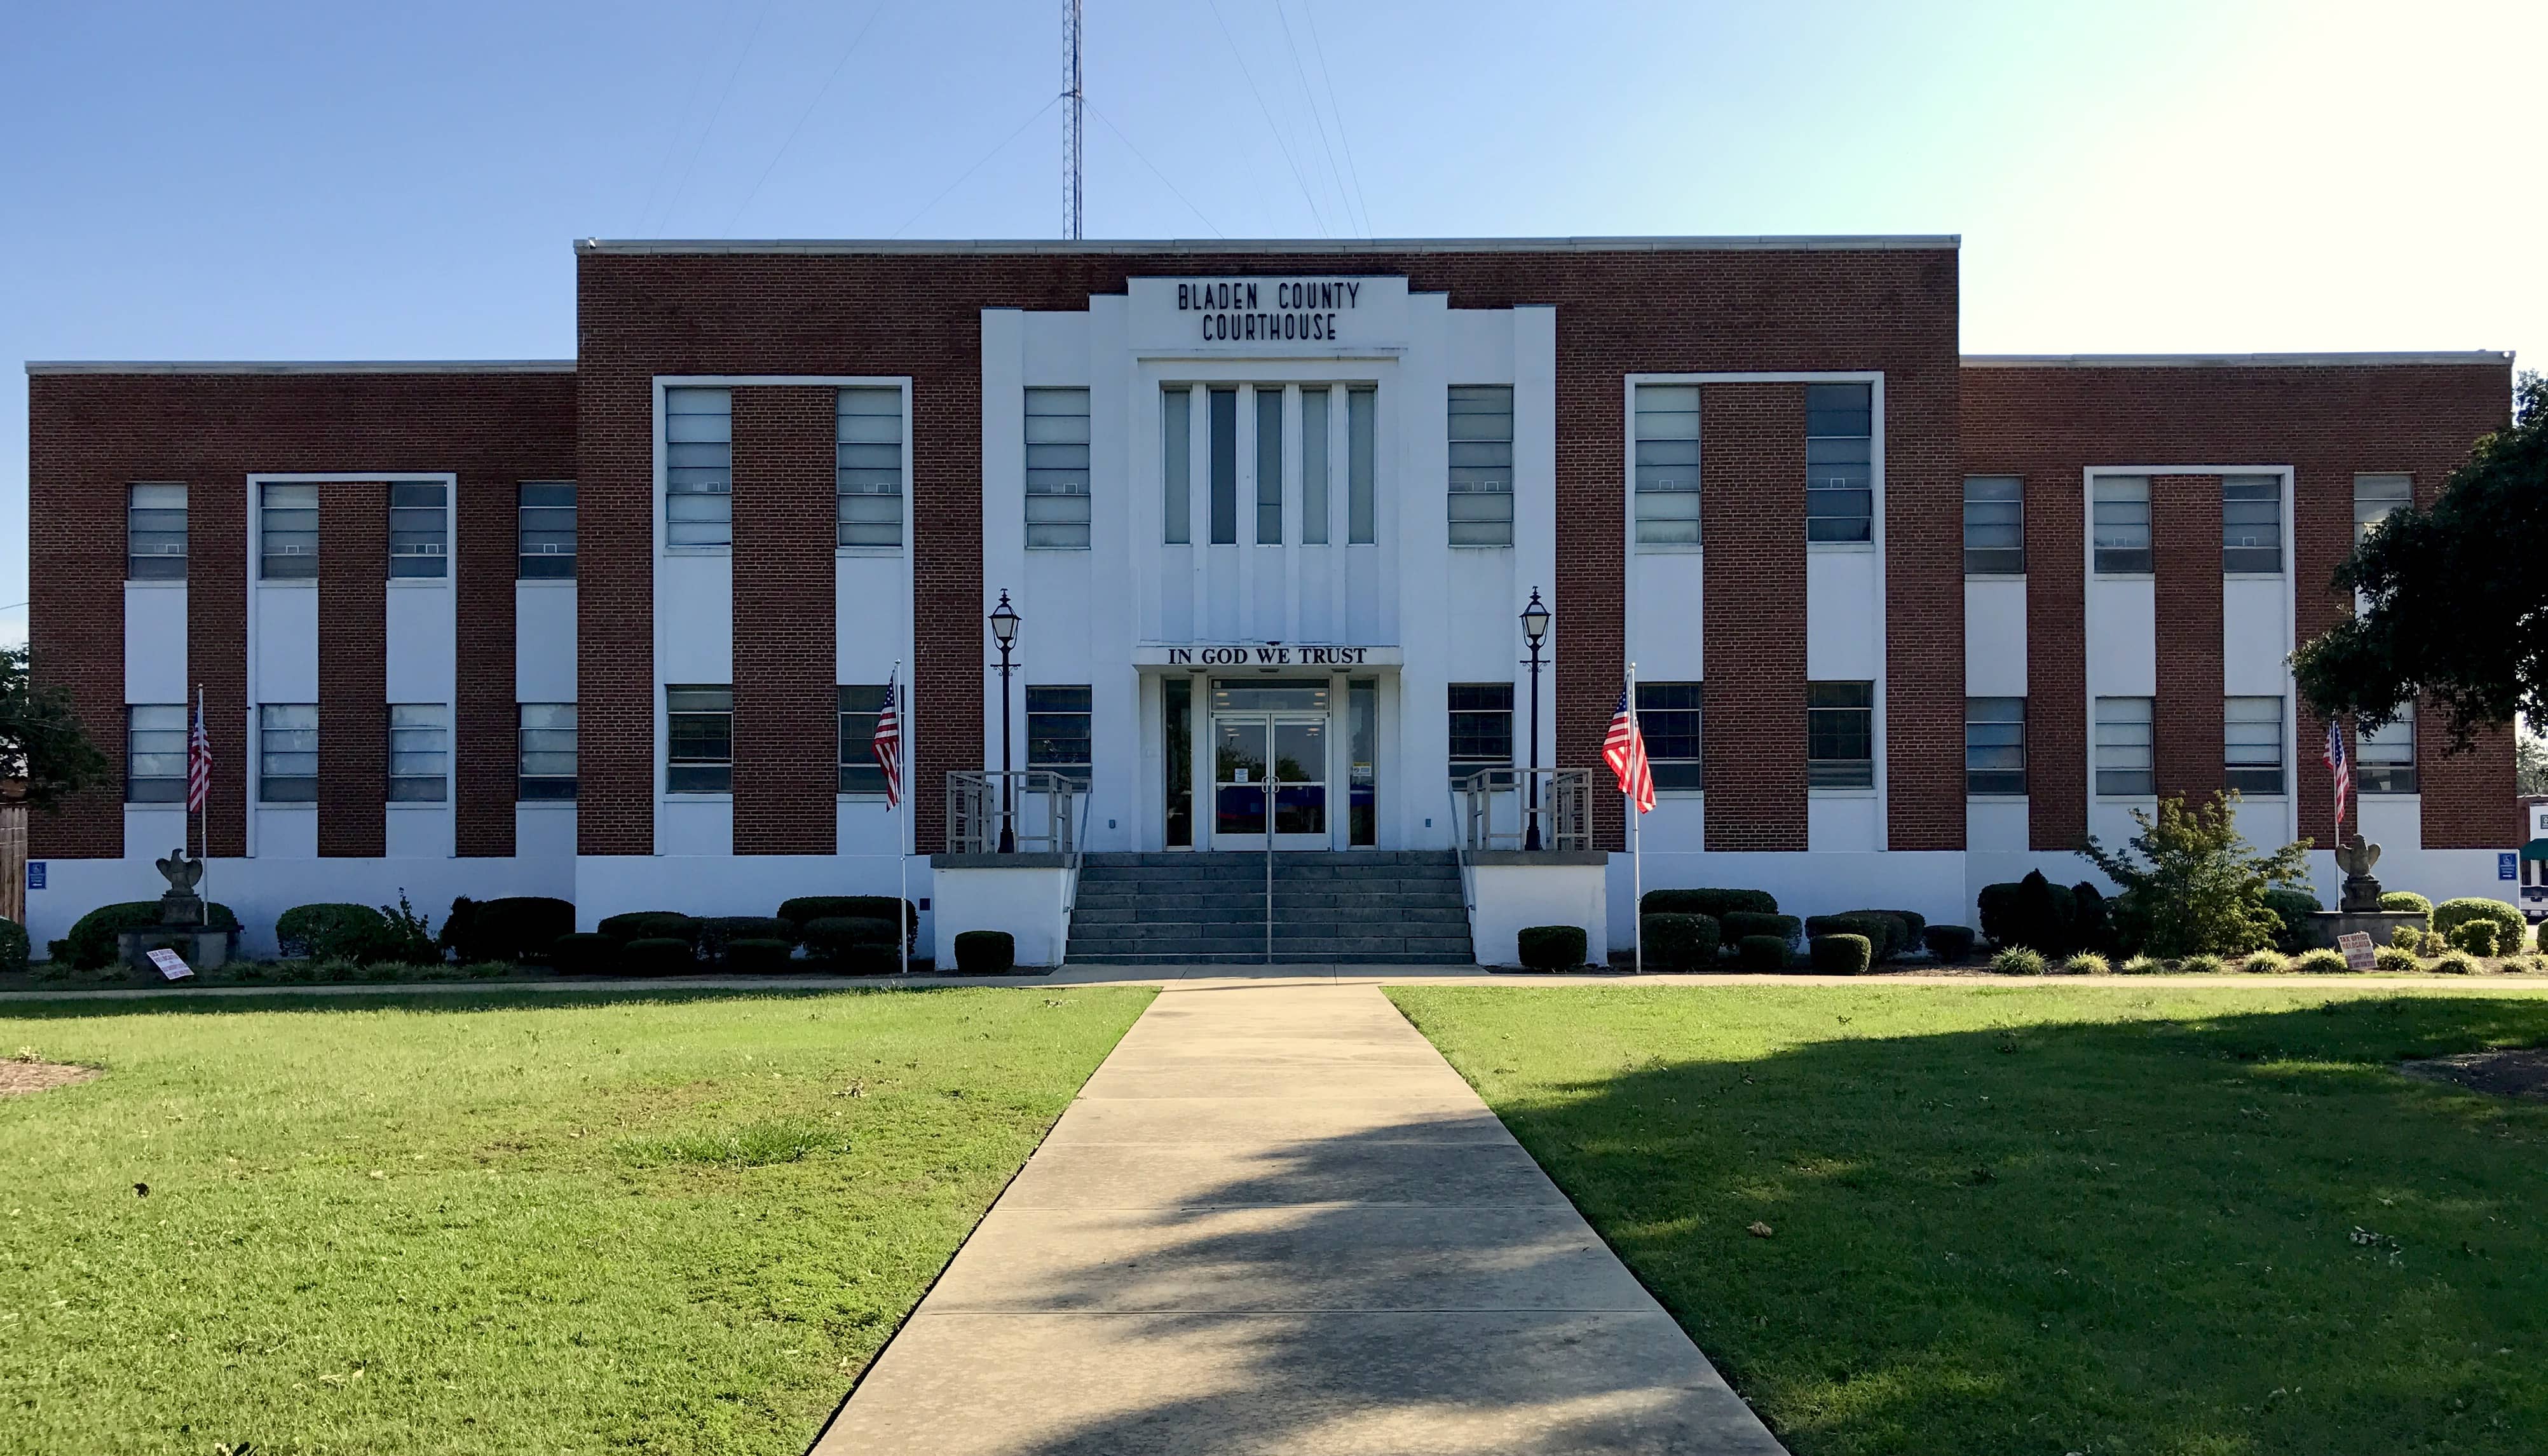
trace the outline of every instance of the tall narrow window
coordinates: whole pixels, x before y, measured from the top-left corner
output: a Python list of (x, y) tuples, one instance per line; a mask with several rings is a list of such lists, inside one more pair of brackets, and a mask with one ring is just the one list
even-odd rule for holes
[(1086, 685), (1029, 686), (1026, 690), (1028, 768), (1055, 772), (1083, 791), (1090, 783), (1092, 758), (1091, 715), (1092, 688)]
[(879, 683), (838, 686), (839, 748), (839, 793), (881, 796), (885, 790), (884, 771), (873, 754), (876, 726), (886, 700), (887, 685)]
[(1165, 846), (1172, 848), (1190, 848), (1193, 844), (1193, 683), (1190, 676), (1176, 675), (1162, 680), (1163, 797), (1165, 806)]
[(2093, 762), (2095, 790), (2099, 795), (2147, 795), (2155, 792), (2153, 746), (2153, 699), (2146, 697), (2097, 697), (2095, 703)]
[(1376, 391), (1368, 388), (1347, 390), (1348, 435), (1348, 544), (1371, 544), (1376, 542), (1375, 475), (1376, 471)]
[(2395, 511), (2412, 503), (2412, 477), (2400, 474), (2362, 474), (2354, 477), (2354, 514), (2357, 541), (2367, 539), (2373, 528)]
[(1348, 715), (1348, 847), (1376, 847), (1377, 806), (1376, 793), (1377, 706), (1377, 680), (1349, 680), (1347, 699)]
[(1329, 539), (1329, 451), (1327, 438), (1331, 391), (1320, 386), (1302, 391), (1302, 541), (1306, 544), (1326, 544)]
[(1191, 542), (1192, 451), (1192, 390), (1182, 386), (1166, 386), (1162, 395), (1163, 435), (1162, 440), (1164, 540), (1169, 544), (1187, 544)]
[(730, 684), (687, 684), (666, 686), (668, 753), (666, 787), (669, 792), (731, 792), (732, 783), (732, 727), (733, 693)]
[(258, 801), (270, 804), (316, 803), (317, 796), (318, 721), (317, 704), (262, 704), (258, 713)]
[(1283, 440), (1284, 392), (1281, 387), (1261, 386), (1254, 390), (1255, 419), (1254, 442), (1255, 504), (1254, 543), (1260, 545), (1278, 545), (1282, 543), (1283, 472), (1284, 463)]
[(1700, 392), (1698, 386), (1641, 385), (1635, 389), (1634, 451), (1635, 540), (1642, 544), (1697, 544), (1700, 540)]
[(1807, 784), (1814, 788), (1865, 788), (1872, 786), (1872, 683), (1865, 682), (1807, 682)]
[(1507, 769), (1513, 764), (1513, 684), (1507, 682), (1449, 684), (1449, 775), (1456, 786), (1484, 769)]
[(1872, 497), (1871, 434), (1871, 386), (1865, 383), (1806, 385), (1806, 539), (1815, 542), (1871, 542)]
[(2152, 571), (2149, 479), (2137, 476), (2098, 476), (2092, 483), (2092, 544), (2095, 571), (2100, 574), (2145, 574)]
[(318, 488), (316, 484), (265, 483), (260, 486), (259, 504), (260, 577), (265, 580), (314, 580), (318, 576)]
[(1235, 544), (1237, 540), (1237, 394), (1235, 389), (1214, 388), (1208, 394), (1209, 537), (1211, 544)]
[(577, 703), (519, 703), (518, 708), (518, 761), (517, 799), (540, 801), (573, 801), (577, 796)]
[(1513, 388), (1507, 385), (1450, 386), (1448, 405), (1448, 543), (1454, 546), (1510, 546), (1513, 539)]
[(440, 483), (395, 482), (389, 485), (390, 576), (395, 579), (446, 578), (449, 573), (449, 535), (448, 487)]
[(128, 803), (184, 803), (186, 796), (188, 766), (188, 708), (185, 704), (129, 706), (126, 765)]
[(1088, 549), (1091, 543), (1090, 393), (1086, 388), (1038, 388), (1025, 390), (1026, 515), (1024, 544), (1031, 549)]
[(392, 704), (389, 708), (390, 738), (389, 799), (396, 802), (442, 802), (448, 798), (448, 781), (450, 715), (446, 704)]
[(1646, 745), (1655, 787), (1660, 790), (1698, 790), (1703, 788), (1702, 722), (1703, 683), (1699, 682), (1639, 682), (1636, 688), (1637, 724)]
[(2381, 728), (2357, 733), (2358, 787), (2363, 794), (2411, 794), (2418, 791), (2415, 759), (2415, 705), (2412, 700), (2401, 705), (2398, 716)]
[(1968, 575), (2022, 575), (2027, 571), (2024, 543), (2022, 481), (2014, 476), (1966, 476), (1963, 485), (1963, 523), (1964, 573)]
[(2023, 795), (2028, 793), (2024, 697), (1967, 697), (1965, 715), (1966, 791), (1968, 795)]
[(128, 580), (186, 580), (188, 547), (187, 487), (184, 483), (143, 483), (128, 487)]
[(671, 546), (730, 546), (732, 500), (732, 430), (730, 390), (704, 388), (667, 388), (665, 394), (667, 498), (664, 541)]
[(836, 410), (836, 463), (837, 546), (900, 546), (904, 538), (904, 412), (901, 389), (864, 387), (840, 390)]
[(2273, 475), (2228, 476), (2223, 485), (2224, 572), (2275, 574), (2282, 570), (2281, 478)]
[(577, 517), (576, 485), (572, 482), (522, 482), (517, 489), (517, 546), (519, 579), (573, 579), (576, 574)]
[(2225, 702), (2225, 772), (2227, 787), (2248, 794), (2280, 795), (2286, 791), (2282, 697), (2278, 696), (2229, 696)]

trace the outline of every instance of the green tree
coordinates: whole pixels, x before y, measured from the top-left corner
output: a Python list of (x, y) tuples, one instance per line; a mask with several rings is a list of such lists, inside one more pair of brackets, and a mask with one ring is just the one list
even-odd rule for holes
[(27, 802), (38, 807), (52, 807), (63, 797), (103, 781), (109, 774), (108, 762), (86, 733), (66, 691), (57, 687), (39, 687), (31, 680), (27, 647), (0, 648), (0, 775), (27, 779)]
[(2360, 593), (2366, 608), (2299, 649), (2291, 660), (2300, 690), (2321, 714), (2353, 716), (2362, 727), (2378, 727), (2420, 693), (2441, 706), (2451, 749), (2466, 750), (2480, 726), (2509, 723), (2517, 713), (2548, 722), (2548, 378), (2531, 371), (2520, 378), (2513, 425), (2481, 438), (2429, 509), (2400, 508), (2372, 531), (2334, 575), (2338, 592)]
[(2190, 806), (2181, 794), (2159, 799), (2156, 815), (2132, 811), (2140, 829), (2120, 852), (2107, 849), (2092, 835), (2081, 853), (2121, 888), (2113, 918), (2125, 948), (2167, 958), (2202, 953), (2230, 955), (2267, 948), (2284, 925), (2266, 901), (2268, 889), (2307, 889), (2311, 841), (2298, 841), (2268, 855), (2256, 851), (2235, 829), (2233, 793), (2217, 793), (2210, 802)]
[(2548, 742), (2525, 731), (2516, 737), (2515, 754), (2516, 794), (2526, 796), (2548, 796)]

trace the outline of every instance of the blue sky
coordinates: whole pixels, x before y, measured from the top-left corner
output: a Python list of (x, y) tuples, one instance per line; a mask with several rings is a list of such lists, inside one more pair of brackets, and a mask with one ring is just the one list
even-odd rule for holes
[[(2548, 5), (1690, 4), (1341, 3), (1337, 0), (1087, 0), (1089, 236), (1951, 232), (1963, 235), (1963, 343), (1970, 352), (2491, 348), (2548, 357), (2547, 212), (2535, 176)], [(15, 6), (0, 53), (0, 641), (25, 633), (25, 358), (359, 358), (566, 356), (573, 351), (572, 239), (584, 236), (1056, 236), (1061, 223), (1059, 0), (684, 0), (681, 4), (83, 4)]]

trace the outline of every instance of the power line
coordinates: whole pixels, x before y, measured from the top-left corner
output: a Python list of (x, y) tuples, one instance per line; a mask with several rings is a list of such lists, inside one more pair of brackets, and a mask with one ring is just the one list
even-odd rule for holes
[(731, 232), (735, 224), (788, 150), (810, 118), (861, 46), (884, 9), (884, 0), (877, 0), (868, 17), (787, 135), (780, 147), (729, 218), (725, 230)]
[(1259, 107), (1277, 143), (1300, 187), (1321, 236), (1332, 236), (1301, 170), (1288, 145), (1246, 64), (1243, 54), (1219, 8), (1218, 0), (1207, 1)]
[(1270, 0), (1282, 30), (1289, 54), (1309, 108), (1332, 180), (1338, 191), (1340, 209), (1344, 212), (1349, 228), (1353, 226), (1352, 200), (1345, 190), (1341, 171), (1337, 166), (1333, 149), (1328, 141), (1325, 124), (1319, 111), (1316, 94), (1311, 87), (1281, 0)]
[(1050, 97), (1002, 140), (961, 173), (939, 194), (887, 236), (897, 237), (942, 201), (1063, 99), (1061, 95), (1057, 93)]
[(1345, 154), (1347, 170), (1361, 214), (1366, 237), (1373, 235), (1367, 203), (1350, 146), (1349, 137), (1337, 99), (1316, 23), (1314, 0), (1302, 0), (1306, 26), (1313, 39), (1313, 52), (1320, 69), (1322, 83), (1326, 90), (1329, 110), (1335, 118), (1338, 140)]
[(1090, 109), (1099, 119), (1154, 176), (1218, 237), (1228, 236), (1208, 217), (1179, 190), (1168, 176), (1145, 156), (1101, 109), (1090, 103)]
[(654, 211), (673, 157), (678, 151), (679, 137), (682, 135), (709, 68), (709, 56), (703, 52), (693, 72), (693, 83), (686, 96), (672, 133), (668, 136), (665, 149), (636, 226), (636, 230), (643, 233)]
[(712, 110), (679, 181), (665, 203), (668, 225), (670, 212), (678, 205), (679, 198), (683, 190), (732, 91), (734, 83), (757, 41), (771, 8), (771, 0), (765, 0), (754, 27), (730, 71), (716, 104)]

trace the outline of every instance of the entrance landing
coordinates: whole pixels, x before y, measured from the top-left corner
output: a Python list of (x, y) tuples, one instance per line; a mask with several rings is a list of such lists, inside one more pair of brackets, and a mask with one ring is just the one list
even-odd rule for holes
[(949, 1456), (1239, 1452), (1397, 1453), (1782, 1453), (1782, 1449), (1466, 1084), (1372, 985), (1171, 982), (1104, 1063), (834, 1419), (814, 1453), (945, 1453)]

